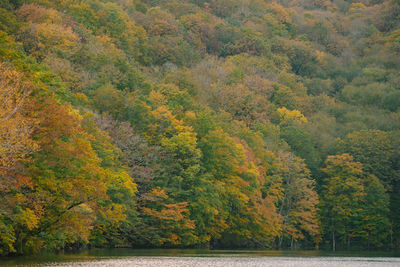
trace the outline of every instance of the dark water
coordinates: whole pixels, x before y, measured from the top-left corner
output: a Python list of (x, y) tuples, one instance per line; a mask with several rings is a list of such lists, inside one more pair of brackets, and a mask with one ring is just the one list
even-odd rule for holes
[(105, 266), (154, 266), (158, 267), (191, 266), (199, 267), (208, 266), (226, 267), (235, 266), (245, 267), (262, 266), (288, 266), (311, 267), (342, 266), (396, 266), (400, 267), (400, 254), (388, 252), (335, 252), (337, 253), (318, 251), (267, 251), (253, 250), (249, 251), (227, 250), (201, 250), (153, 249), (145, 250), (123, 249), (100, 249), (96, 250), (88, 250), (77, 253), (61, 254), (56, 255), (52, 254), (44, 254), (37, 256), (0, 259), (0, 266), (86, 266), (90, 267)]

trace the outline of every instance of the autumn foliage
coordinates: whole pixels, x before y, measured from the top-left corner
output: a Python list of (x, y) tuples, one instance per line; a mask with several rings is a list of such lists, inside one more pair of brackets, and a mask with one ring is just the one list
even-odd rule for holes
[(303, 1), (215, 0), (211, 1), (87, 0), (2, 0), (0, 4), (0, 255), (24, 254), (92, 247), (169, 247), (306, 249), (310, 248), (337, 249), (398, 248), (400, 244), (400, 138), (399, 21), (400, 7), (398, 1)]

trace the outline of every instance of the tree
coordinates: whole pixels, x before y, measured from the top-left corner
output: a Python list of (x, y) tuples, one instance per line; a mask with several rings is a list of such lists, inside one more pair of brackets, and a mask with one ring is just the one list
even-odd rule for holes
[(282, 225), (282, 232), (279, 238), (279, 247), (282, 247), (282, 242), (290, 240), (290, 246), (293, 250), (295, 242), (308, 239), (318, 245), (320, 229), (318, 214), (318, 210), (319, 198), (315, 190), (315, 181), (311, 178), (310, 173), (301, 159), (290, 153), (280, 153), (275, 169), (274, 174), (282, 180), (282, 187), (283, 195), (278, 205), (277, 209), (283, 220)]
[[(7, 227), (1, 231), (6, 241), (13, 241), (9, 246), (9, 250), (17, 249), (19, 253), (31, 252), (37, 252), (45, 246), (49, 249), (56, 249), (88, 243), (93, 236), (100, 233), (105, 234), (97, 229), (102, 228), (116, 229), (127, 218), (132, 200), (136, 190), (136, 186), (130, 177), (118, 163), (118, 159), (109, 160), (116, 149), (108, 143), (106, 135), (88, 124), (86, 130), (82, 124), (82, 118), (76, 110), (72, 109), (70, 105), (59, 105), (51, 99), (43, 99), (36, 102), (32, 113), (37, 115), (40, 119), (33, 129), (32, 136), (40, 149), (29, 156), (29, 162), (25, 161), (16, 174), (9, 175), (21, 184), (6, 192), (5, 200), (2, 204), (2, 221), (13, 228)], [(9, 235), (14, 232), (14, 236)]]
[(194, 221), (189, 219), (188, 215), (189, 211), (187, 202), (172, 203), (165, 191), (159, 187), (155, 187), (149, 192), (142, 195), (141, 204), (141, 211), (145, 225), (139, 233), (141, 235), (139, 239), (146, 239), (145, 243), (158, 247), (163, 246), (184, 246), (196, 243), (197, 238), (193, 233), (195, 226)]
[(343, 141), (339, 141), (339, 150), (350, 153), (355, 159), (363, 164), (365, 172), (372, 174), (378, 178), (380, 183), (384, 185), (386, 191), (390, 197), (390, 205), (392, 225), (394, 233), (394, 241), (398, 242), (400, 233), (398, 211), (399, 204), (397, 197), (399, 194), (399, 189), (398, 185), (400, 181), (398, 159), (398, 137), (394, 134), (377, 130), (369, 130), (365, 131), (354, 132), (347, 135)]
[[(366, 240), (369, 245), (372, 240), (375, 246), (379, 246), (388, 233), (388, 222), (387, 217), (388, 198), (382, 186), (376, 178), (363, 171), (361, 163), (353, 161), (353, 157), (348, 154), (341, 154), (343, 155), (329, 156), (326, 161), (326, 166), (323, 170), (327, 175), (321, 194), (321, 212), (325, 234), (331, 235), (332, 249), (335, 250), (338, 244), (342, 245), (346, 243), (349, 248), (352, 239), (364, 241)], [(383, 228), (384, 232), (377, 234)], [(375, 202), (378, 198), (379, 202)]]
[(393, 167), (393, 159), (395, 156), (396, 151), (393, 140), (392, 140), (387, 132), (376, 130), (363, 130), (365, 131), (354, 132), (347, 135), (343, 141), (339, 141), (339, 149), (344, 152), (349, 153), (353, 156), (355, 160), (362, 163), (366, 172), (371, 173), (378, 177), (382, 182), (385, 185), (389, 187), (393, 179), (398, 179), (396, 171)]
[(96, 215), (96, 220), (94, 223), (94, 229), (91, 231), (90, 244), (96, 246), (108, 246), (112, 247), (116, 246), (125, 245), (130, 239), (126, 232), (130, 233), (135, 231), (135, 227), (138, 223), (138, 214), (136, 208), (137, 179), (133, 180), (133, 173), (129, 172), (128, 166), (124, 164), (125, 162), (118, 147), (112, 144), (112, 140), (107, 133), (99, 128), (95, 122), (95, 115), (89, 112), (85, 113), (81, 123), (85, 131), (93, 137), (90, 139), (92, 148), (101, 160), (100, 166), (104, 169), (106, 180), (104, 181), (107, 188), (107, 197), (98, 201), (100, 208)]
[(243, 243), (247, 246), (266, 247), (271, 246), (273, 239), (278, 235), (280, 227), (280, 217), (276, 212), (274, 201), (274, 196), (262, 193), (261, 189), (266, 181), (264, 174), (266, 170), (259, 163), (254, 154), (245, 142), (231, 137), (220, 128), (208, 132), (206, 136), (202, 138), (200, 145), (203, 155), (202, 161), (205, 168), (214, 178), (214, 182), (218, 185), (220, 197), (225, 215), (224, 219), (228, 227), (222, 234), (221, 237), (214, 240), (214, 244), (225, 246), (236, 246)]
[[(37, 144), (32, 138), (33, 129), (37, 121), (29, 115), (29, 109), (33, 102), (29, 98), (32, 89), (28, 81), (24, 78), (22, 74), (13, 68), (9, 67), (4, 63), (0, 63), (0, 145), (0, 176), (2, 176), (12, 169), (18, 162), (26, 157), (37, 149)], [(6, 185), (1, 182), (1, 190)]]
[[(22, 164), (27, 161), (31, 154), (39, 149), (38, 143), (33, 136), (34, 129), (37, 127), (38, 120), (34, 118), (35, 111), (34, 106), (34, 102), (30, 96), (32, 89), (32, 85), (22, 73), (0, 61), (0, 169), (0, 197), (2, 200), (0, 204), (0, 255), (16, 251), (15, 246), (17, 230), (15, 223), (17, 221), (27, 225), (30, 229), (37, 227), (37, 218), (33, 213), (31, 209), (25, 209), (18, 204), (13, 197), (15, 192), (24, 188), (32, 188), (32, 178), (21, 173)], [(18, 216), (12, 211), (17, 209)]]
[(281, 136), (291, 147), (294, 153), (298, 156), (305, 159), (308, 167), (313, 173), (315, 175), (319, 169), (320, 159), (318, 153), (314, 146), (314, 141), (311, 137), (311, 135), (304, 124), (307, 123), (307, 119), (302, 113), (297, 110), (289, 110), (284, 107), (278, 109), (278, 113), (280, 117)]

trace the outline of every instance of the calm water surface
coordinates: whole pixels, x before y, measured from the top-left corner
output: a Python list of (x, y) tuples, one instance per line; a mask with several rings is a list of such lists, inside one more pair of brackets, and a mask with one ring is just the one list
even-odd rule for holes
[(76, 253), (52, 255), (43, 255), (32, 257), (24, 257), (5, 259), (0, 259), (0, 266), (86, 266), (90, 267), (107, 266), (149, 266), (164, 267), (186, 266), (203, 267), (208, 266), (225, 267), (282, 266), (316, 267), (339, 266), (396, 266), (400, 267), (400, 254), (387, 252), (338, 252), (334, 253), (318, 251), (260, 251), (198, 250), (175, 250), (159, 249), (145, 250), (123, 249), (114, 249), (106, 250), (102, 249), (100, 250), (89, 250)]

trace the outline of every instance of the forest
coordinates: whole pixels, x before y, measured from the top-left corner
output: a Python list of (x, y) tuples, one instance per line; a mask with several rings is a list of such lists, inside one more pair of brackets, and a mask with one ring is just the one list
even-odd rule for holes
[(121, 247), (144, 248), (258, 248), (262, 249), (393, 250), (400, 248), (400, 0), (0, 0), (0, 255), (32, 254), (47, 251)]

